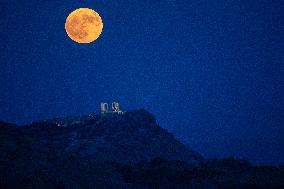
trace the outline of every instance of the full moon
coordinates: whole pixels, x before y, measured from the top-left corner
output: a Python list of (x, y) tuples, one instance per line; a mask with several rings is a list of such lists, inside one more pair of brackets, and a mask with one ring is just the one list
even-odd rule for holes
[(66, 20), (65, 27), (67, 34), (71, 39), (78, 43), (90, 43), (96, 40), (100, 35), (102, 31), (103, 27), (103, 23), (101, 18), (99, 14), (93, 10), (88, 8), (80, 8), (78, 9), (77, 9), (71, 13), (69, 15)]

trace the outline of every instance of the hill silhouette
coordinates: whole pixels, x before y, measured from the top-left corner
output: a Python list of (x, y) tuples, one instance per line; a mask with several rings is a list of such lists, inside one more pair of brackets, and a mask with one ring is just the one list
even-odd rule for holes
[(194, 164), (198, 163), (203, 160), (202, 156), (190, 149), (180, 142), (175, 139), (171, 134), (161, 127), (157, 125), (155, 118), (151, 114), (144, 110), (139, 110), (124, 113), (123, 115), (117, 114), (93, 115), (74, 117), (70, 117), (45, 121), (37, 122), (21, 128), (21, 132), (30, 137), (35, 139), (41, 143), (62, 151), (62, 152), (75, 153), (83, 157), (88, 157), (98, 160), (120, 162), (135, 162), (143, 160), (150, 160), (159, 157), (181, 160)]
[(175, 139), (174, 136), (158, 125), (153, 115), (143, 109), (119, 114), (93, 114), (81, 116), (74, 116), (34, 122), (30, 125), (20, 127), (13, 124), (0, 122), (0, 147), (1, 151), (0, 158), (0, 188), (249, 188), (253, 187), (262, 188), (279, 188), (284, 186), (284, 167), (255, 167), (246, 161), (232, 158), (221, 160), (206, 160), (199, 154)]

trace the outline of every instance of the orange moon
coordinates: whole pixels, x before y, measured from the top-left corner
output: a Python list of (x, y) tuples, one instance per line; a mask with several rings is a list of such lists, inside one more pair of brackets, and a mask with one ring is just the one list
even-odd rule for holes
[(100, 35), (102, 31), (103, 27), (103, 23), (101, 18), (99, 14), (93, 10), (88, 8), (81, 8), (77, 9), (71, 13), (69, 15), (66, 20), (65, 27), (66, 32), (69, 37), (73, 40), (78, 43), (90, 43), (96, 40)]

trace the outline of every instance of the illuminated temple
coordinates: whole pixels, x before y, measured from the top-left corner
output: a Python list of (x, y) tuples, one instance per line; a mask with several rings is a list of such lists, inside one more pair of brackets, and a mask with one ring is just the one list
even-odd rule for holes
[(113, 102), (111, 106), (111, 111), (109, 111), (108, 103), (102, 102), (101, 105), (101, 114), (112, 113), (122, 114), (124, 113), (120, 108), (120, 106), (118, 102)]

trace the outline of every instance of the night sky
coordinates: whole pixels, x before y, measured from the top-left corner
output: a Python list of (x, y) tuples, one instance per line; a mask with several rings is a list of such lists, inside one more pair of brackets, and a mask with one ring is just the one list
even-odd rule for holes
[[(0, 0), (0, 108), (0, 120), (22, 124), (30, 123), (34, 120), (39, 120), (68, 115), (79, 115), (99, 110), (100, 101), (119, 101), (124, 110), (144, 108), (155, 115), (159, 124), (171, 132), (179, 139), (208, 158), (233, 156), (250, 160), (258, 164), (284, 164), (284, 158), (284, 5), (283, 1), (251, 0), (218, 0), (214, 1), (204, 0), (165, 0), (161, 1), (149, 0), (117, 0), (113, 1), (101, 0), (82, 0), (78, 1), (54, 0)], [(66, 18), (71, 11), (83, 7), (87, 7), (96, 10), (102, 18), (104, 27), (101, 37), (92, 44), (79, 44), (72, 41), (66, 34), (64, 26)]]

